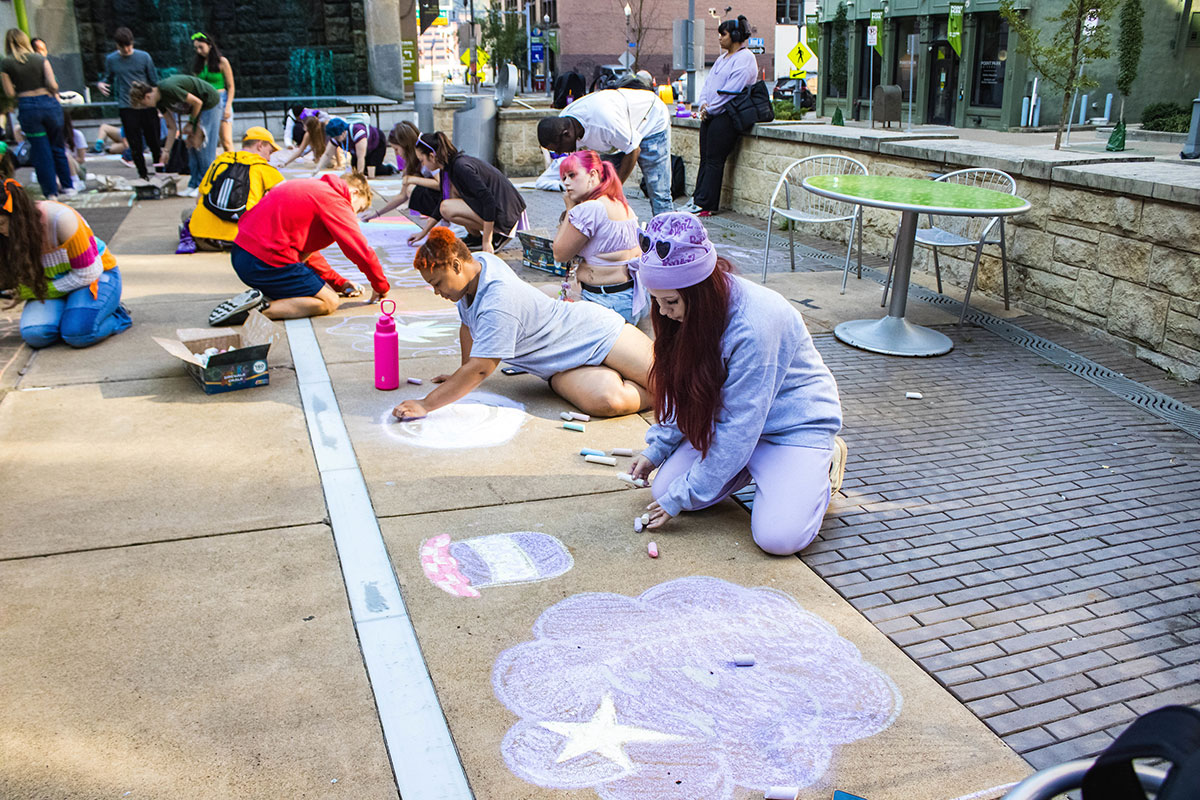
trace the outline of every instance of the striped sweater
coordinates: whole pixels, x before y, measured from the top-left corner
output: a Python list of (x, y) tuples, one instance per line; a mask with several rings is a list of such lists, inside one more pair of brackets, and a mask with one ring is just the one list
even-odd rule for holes
[[(65, 206), (55, 208), (56, 215), (74, 214), (78, 229), (64, 242), (42, 254), (42, 264), (47, 280), (47, 299), (61, 298), (80, 288), (92, 285), (99, 277), (102, 272), (116, 267), (116, 259), (103, 242), (97, 239), (84, 219), (75, 210)], [(31, 287), (21, 285), (19, 289), (20, 298), (27, 300), (37, 299)], [(51, 221), (51, 232), (59, 228), (57, 217)]]

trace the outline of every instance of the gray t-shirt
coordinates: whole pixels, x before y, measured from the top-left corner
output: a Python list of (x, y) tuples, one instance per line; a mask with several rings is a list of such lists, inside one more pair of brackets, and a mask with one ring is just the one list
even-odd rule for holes
[(123, 56), (118, 50), (111, 53), (106, 57), (104, 82), (110, 85), (112, 94), (121, 108), (133, 108), (129, 98), (129, 90), (132, 83), (138, 81), (154, 87), (158, 82), (158, 75), (151, 56), (145, 51), (134, 49), (130, 56)]
[(545, 380), (560, 372), (586, 365), (599, 365), (604, 361), (624, 327), (625, 321), (618, 313), (597, 304), (585, 302), (568, 303), (552, 298), (517, 277), (505, 262), (492, 254), (478, 253), (473, 257), (482, 265), (474, 301), (464, 296), (457, 304), (460, 320), (470, 330), (473, 342), (470, 356), (503, 360)]

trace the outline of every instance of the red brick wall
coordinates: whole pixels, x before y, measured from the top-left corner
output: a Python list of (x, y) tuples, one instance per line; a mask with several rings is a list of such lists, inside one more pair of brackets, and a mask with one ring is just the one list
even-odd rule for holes
[[(590, 81), (597, 65), (615, 63), (625, 48), (626, 30), (623, 0), (557, 0), (561, 50), (558, 61), (560, 70), (577, 69)], [(646, 27), (638, 54), (638, 67), (649, 71), (661, 82), (680, 73), (670, 69), (672, 57), (672, 21), (687, 17), (688, 0), (629, 0), (636, 23), (640, 3), (644, 3)], [(764, 38), (766, 53), (757, 56), (760, 69), (766, 69), (768, 78), (773, 77), (774, 15), (776, 8), (774, 0), (747, 0), (734, 6), (729, 16), (746, 15), (754, 36)], [(697, 17), (705, 20), (705, 64), (710, 65), (720, 54), (716, 31), (719, 21), (708, 15), (709, 4), (702, 0), (696, 2)], [(720, 0), (708, 0), (720, 15), (727, 3)]]

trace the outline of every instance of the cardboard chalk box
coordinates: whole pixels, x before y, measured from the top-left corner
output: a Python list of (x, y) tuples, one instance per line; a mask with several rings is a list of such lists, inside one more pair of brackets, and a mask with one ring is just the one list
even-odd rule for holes
[(522, 265), (527, 268), (537, 269), (559, 276), (567, 276), (569, 264), (556, 261), (553, 254), (553, 241), (549, 238), (524, 231), (518, 231), (518, 235), (523, 247)]
[[(210, 328), (177, 330), (177, 339), (172, 340), (155, 337), (155, 341), (169, 353), (184, 362), (187, 370), (207, 395), (237, 390), (269, 384), (269, 375), (267, 357), (271, 344), (279, 338), (283, 330), (256, 310), (252, 310), (240, 330), (216, 331)], [(199, 355), (210, 347), (235, 349), (208, 357), (207, 366)]]

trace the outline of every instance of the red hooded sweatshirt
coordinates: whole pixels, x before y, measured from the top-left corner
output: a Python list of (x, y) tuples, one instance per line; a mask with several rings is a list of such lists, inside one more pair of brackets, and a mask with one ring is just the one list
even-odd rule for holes
[(327, 282), (340, 285), (346, 282), (318, 252), (336, 242), (341, 250), (367, 277), (373, 289), (379, 293), (386, 293), (390, 287), (374, 251), (368, 244), (360, 229), (351, 204), (349, 189), (339, 177), (327, 174), (317, 179), (299, 179), (286, 181), (276, 186), (239, 221), (235, 244), (267, 265), (281, 267), (305, 261)]

